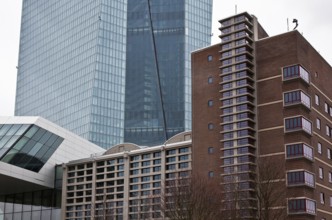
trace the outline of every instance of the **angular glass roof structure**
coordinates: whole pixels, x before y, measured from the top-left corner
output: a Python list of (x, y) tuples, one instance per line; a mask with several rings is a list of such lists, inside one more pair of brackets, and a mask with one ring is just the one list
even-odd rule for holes
[(43, 167), (46, 162), (60, 145), (64, 139), (63, 138), (35, 125), (29, 124), (4, 124), (0, 126), (0, 161), (7, 163), (32, 171), (37, 172)]

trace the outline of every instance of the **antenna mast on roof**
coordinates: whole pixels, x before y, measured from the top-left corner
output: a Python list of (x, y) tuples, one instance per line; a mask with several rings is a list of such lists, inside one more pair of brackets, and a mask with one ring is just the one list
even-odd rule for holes
[(287, 17), (287, 31), (289, 31), (289, 19)]
[(237, 14), (237, 5), (235, 3), (235, 14)]

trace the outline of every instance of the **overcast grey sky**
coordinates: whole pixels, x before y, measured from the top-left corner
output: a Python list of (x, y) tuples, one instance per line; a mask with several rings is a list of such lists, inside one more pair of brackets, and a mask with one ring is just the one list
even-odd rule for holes
[[(291, 30), (294, 26), (291, 22), (294, 18), (298, 19), (299, 23), (298, 29), (317, 51), (332, 65), (332, 43), (331, 39), (332, 33), (332, 1), (330, 0), (241, 0), (213, 0), (213, 16), (212, 43), (218, 43), (219, 28), (218, 20), (235, 14), (235, 5), (237, 5), (237, 13), (247, 11), (257, 17), (259, 21), (270, 36), (280, 34), (287, 31), (287, 18), (289, 18)], [(21, 11), (21, 0), (1, 0), (0, 3), (0, 116), (14, 115), (15, 90), (16, 84), (16, 67), (18, 58), (19, 38)], [(195, 2), (200, 0), (191, 0)]]

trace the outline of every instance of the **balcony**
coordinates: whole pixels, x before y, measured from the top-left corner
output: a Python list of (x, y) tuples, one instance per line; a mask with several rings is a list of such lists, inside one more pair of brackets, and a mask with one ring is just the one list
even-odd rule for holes
[(300, 90), (295, 90), (297, 91), (285, 92), (284, 95), (284, 105), (285, 107), (290, 106), (301, 104), (305, 106), (306, 108), (310, 109), (311, 107), (311, 101), (309, 96), (304, 93), (304, 92)]
[(315, 215), (316, 213), (316, 202), (310, 199), (306, 198), (290, 198), (292, 199), (288, 199), (288, 213), (289, 215), (302, 214), (306, 214)]
[(313, 148), (304, 143), (296, 143), (292, 144), (287, 144), (286, 147), (286, 159), (290, 159), (305, 158), (311, 161), (313, 161)]
[(300, 65), (291, 65), (293, 66), (284, 67), (283, 70), (283, 81), (286, 81), (296, 79), (302, 79), (305, 83), (309, 84), (310, 82), (309, 77), (309, 73)]
[(302, 116), (299, 116), (291, 118), (286, 118), (284, 123), (285, 131), (286, 133), (290, 132), (303, 131), (308, 134), (311, 135), (312, 133), (312, 123), (308, 120)]
[(315, 179), (313, 174), (308, 172), (309, 171), (302, 170), (298, 170), (294, 171), (288, 171), (287, 174), (287, 186), (290, 187), (303, 186), (307, 186), (313, 188), (315, 187)]

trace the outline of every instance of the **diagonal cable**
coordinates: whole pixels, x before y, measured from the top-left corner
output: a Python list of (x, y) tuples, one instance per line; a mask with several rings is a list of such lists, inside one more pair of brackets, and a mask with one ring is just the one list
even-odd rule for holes
[(164, 126), (164, 131), (165, 141), (168, 140), (168, 136), (166, 128), (167, 128), (167, 124), (165, 114), (164, 104), (162, 92), (160, 76), (159, 66), (158, 61), (156, 44), (154, 32), (152, 18), (151, 8), (150, 4), (150, 0), (147, 0), (148, 4), (149, 19), (150, 23), (152, 38), (153, 43), (154, 55), (157, 73), (157, 84), (159, 89), (159, 93), (161, 102), (162, 113)]

